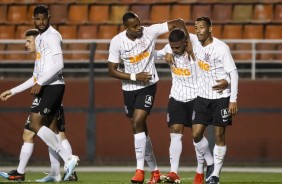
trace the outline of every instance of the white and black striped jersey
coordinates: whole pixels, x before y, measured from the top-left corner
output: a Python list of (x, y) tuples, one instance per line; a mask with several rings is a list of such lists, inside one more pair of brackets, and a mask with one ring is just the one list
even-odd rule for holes
[[(62, 52), (62, 38), (60, 33), (51, 26), (49, 26), (49, 28), (43, 33), (37, 36), (35, 40), (36, 50), (36, 58), (33, 75), (34, 77), (34, 81), (35, 81), (43, 77), (55, 61), (53, 61), (53, 56), (57, 54), (61, 54)], [(63, 76), (62, 75), (62, 71), (61, 71), (48, 81), (47, 81), (42, 85), (45, 85), (64, 84)]]
[[(174, 60), (175, 64), (171, 66), (172, 84), (172, 85), (169, 97), (173, 97), (176, 101), (185, 102), (191, 101), (192, 100), (196, 98), (198, 94), (198, 81), (200, 76), (198, 66), (196, 61), (190, 60), (192, 61), (189, 60), (187, 52), (183, 52), (185, 53), (182, 55), (178, 55), (174, 54)], [(158, 51), (157, 52), (157, 56), (159, 59), (163, 59), (167, 52), (168, 53), (172, 53), (169, 43), (162, 50)]]
[(225, 79), (229, 78), (229, 73), (234, 70), (236, 70), (236, 66), (231, 54), (229, 47), (222, 41), (218, 39), (213, 37), (213, 42), (210, 44), (204, 47), (202, 45), (198, 40), (197, 36), (193, 34), (189, 34), (193, 45), (193, 50), (195, 55), (201, 72), (201, 76), (199, 82), (199, 91), (198, 96), (208, 99), (217, 99), (230, 96), (231, 92), (230, 85), (221, 94), (216, 91), (212, 90), (212, 87), (217, 84), (216, 80)]
[(148, 27), (143, 27), (143, 34), (141, 38), (138, 38), (133, 41), (129, 39), (126, 35), (126, 31), (121, 32), (112, 39), (110, 45), (108, 61), (115, 63), (123, 63), (124, 67), (124, 73), (134, 73), (147, 72), (152, 75), (152, 79), (147, 83), (142, 82), (138, 81), (124, 80), (122, 82), (122, 89), (126, 91), (131, 91), (143, 88), (151, 85), (157, 82), (159, 79), (155, 66), (154, 61), (154, 56), (153, 52), (155, 47), (155, 42), (158, 36), (168, 32), (168, 26), (167, 23), (155, 24)]

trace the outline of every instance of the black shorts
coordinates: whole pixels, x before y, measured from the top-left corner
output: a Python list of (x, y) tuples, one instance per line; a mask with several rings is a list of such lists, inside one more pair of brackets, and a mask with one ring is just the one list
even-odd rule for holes
[(39, 94), (35, 96), (35, 97), (32, 103), (31, 110), (32, 113), (39, 113), (44, 116), (51, 116), (56, 115), (57, 111), (59, 110), (61, 106), (64, 93), (65, 85), (61, 84), (57, 85), (50, 85), (42, 86), (42, 87)]
[(192, 125), (192, 118), (195, 100), (194, 100), (187, 102), (181, 102), (177, 101), (173, 98), (170, 98), (169, 100), (167, 112), (167, 119), (168, 125), (169, 127), (174, 124), (181, 124), (185, 126), (186, 127), (191, 127)]
[(232, 116), (229, 115), (228, 110), (229, 101), (229, 97), (225, 98), (215, 99), (206, 99), (201, 97), (197, 97), (194, 108), (195, 114), (195, 116), (193, 120), (193, 124), (198, 124), (209, 125), (220, 126), (224, 127), (232, 124)]
[(130, 118), (133, 117), (134, 109), (141, 109), (147, 111), (148, 113), (149, 114), (153, 106), (155, 96), (157, 88), (157, 84), (153, 84), (153, 85), (137, 90), (131, 91), (123, 91), (124, 101), (124, 105), (126, 116)]
[[(56, 114), (57, 122), (57, 128), (59, 132), (65, 132), (65, 119), (63, 106), (62, 104)], [(25, 129), (27, 129), (31, 131), (33, 131), (30, 128), (30, 115), (29, 115), (26, 121), (25, 125)]]

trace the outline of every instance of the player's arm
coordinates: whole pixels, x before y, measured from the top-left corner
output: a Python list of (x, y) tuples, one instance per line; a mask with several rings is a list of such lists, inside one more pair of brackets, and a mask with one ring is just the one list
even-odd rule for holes
[(233, 70), (229, 73), (231, 78), (231, 93), (229, 105), (228, 110), (231, 115), (233, 115), (237, 114), (238, 110), (237, 103), (238, 85), (238, 77), (239, 79), (237, 69), (236, 69), (234, 70)]
[(179, 28), (183, 30), (184, 31), (187, 38), (187, 43), (186, 50), (188, 54), (190, 60), (192, 58), (195, 62), (195, 56), (193, 51), (192, 42), (190, 41), (190, 37), (186, 27), (185, 24), (185, 22), (181, 19), (176, 19), (166, 22), (168, 23), (168, 27), (169, 31), (171, 31), (176, 28)]
[(118, 70), (119, 63), (114, 63), (109, 61), (108, 64), (108, 69), (109, 75), (115, 78), (123, 80), (129, 80), (136, 81), (149, 82), (150, 79), (151, 81), (152, 76), (151, 74), (147, 72), (135, 73), (125, 73)]
[(23, 91), (33, 86), (34, 82), (34, 80), (32, 76), (31, 78), (27, 80), (23, 83), (9, 90), (7, 90), (0, 95), (1, 100), (4, 101), (8, 100), (8, 99), (14, 95)]

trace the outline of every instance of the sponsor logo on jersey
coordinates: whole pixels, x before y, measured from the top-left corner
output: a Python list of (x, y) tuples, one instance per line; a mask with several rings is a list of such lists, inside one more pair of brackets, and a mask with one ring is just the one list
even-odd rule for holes
[(172, 71), (175, 75), (184, 76), (190, 76), (191, 75), (191, 71), (187, 68), (180, 68), (172, 67)]
[(41, 54), (38, 52), (36, 52), (36, 60), (40, 60), (41, 58)]
[(209, 63), (205, 62), (206, 61), (199, 60), (198, 63), (200, 69), (206, 71), (210, 71), (210, 67)]
[(136, 63), (140, 62), (140, 61), (145, 59), (149, 57), (150, 56), (150, 52), (149, 54), (148, 50), (146, 50), (137, 55), (129, 58), (130, 62), (130, 63), (134, 64), (132, 63)]

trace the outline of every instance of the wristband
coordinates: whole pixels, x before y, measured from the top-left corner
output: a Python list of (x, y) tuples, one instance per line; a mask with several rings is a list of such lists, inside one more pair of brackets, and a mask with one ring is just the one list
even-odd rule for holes
[(135, 73), (131, 73), (130, 76), (130, 80), (135, 81), (136, 81), (136, 74)]

